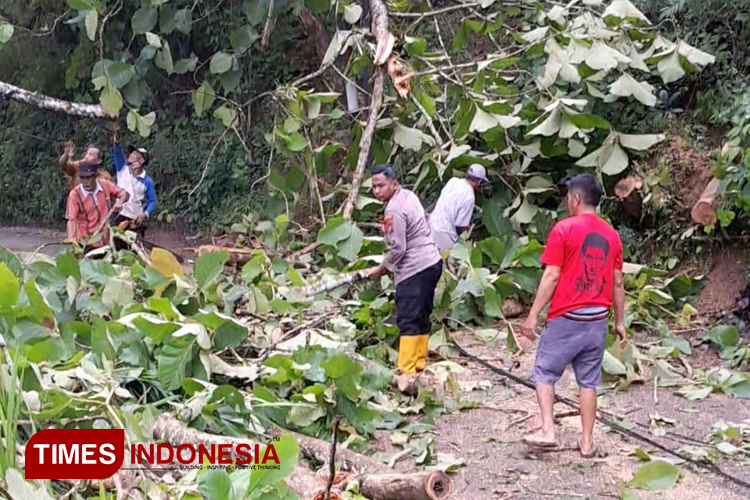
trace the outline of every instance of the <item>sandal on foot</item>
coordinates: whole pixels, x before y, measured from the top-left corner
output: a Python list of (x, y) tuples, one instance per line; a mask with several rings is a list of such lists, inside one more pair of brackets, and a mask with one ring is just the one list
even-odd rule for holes
[(527, 434), (523, 437), (522, 441), (527, 445), (539, 448), (555, 448), (559, 446), (557, 440), (554, 438), (551, 439), (553, 440), (545, 439), (540, 433), (536, 432), (535, 433)]
[(580, 438), (579, 437), (578, 444), (579, 450), (582, 457), (582, 458), (587, 459), (596, 457), (598, 452), (597, 447), (596, 445), (593, 445), (591, 453), (585, 454), (583, 451), (582, 443)]

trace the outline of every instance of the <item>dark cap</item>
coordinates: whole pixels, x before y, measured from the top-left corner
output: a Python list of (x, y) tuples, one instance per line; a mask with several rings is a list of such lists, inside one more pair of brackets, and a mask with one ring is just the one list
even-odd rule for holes
[(128, 147), (128, 154), (132, 153), (133, 151), (137, 151), (143, 156), (144, 160), (143, 167), (147, 166), (149, 162), (149, 156), (147, 150), (144, 148), (139, 148), (132, 145)]
[(98, 168), (96, 164), (92, 163), (87, 163), (85, 162), (80, 164), (79, 173), (79, 178), (89, 178), (97, 175)]

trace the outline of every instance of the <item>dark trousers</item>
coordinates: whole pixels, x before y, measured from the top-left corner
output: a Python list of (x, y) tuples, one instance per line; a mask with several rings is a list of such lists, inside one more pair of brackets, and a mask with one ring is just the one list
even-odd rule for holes
[[(111, 222), (113, 226), (120, 226), (124, 221), (128, 225), (124, 225), (123, 229), (136, 232), (139, 238), (143, 239), (148, 226), (146, 221), (137, 224), (133, 219), (127, 217), (120, 214), (115, 214), (112, 218)], [(127, 244), (118, 238), (115, 238), (115, 248), (118, 250), (122, 250), (130, 248)]]
[(430, 317), (432, 312), (436, 286), (442, 274), (443, 268), (443, 262), (441, 258), (436, 263), (413, 276), (408, 278), (396, 286), (395, 297), (397, 313), (397, 325), (402, 336), (430, 334), (431, 328)]

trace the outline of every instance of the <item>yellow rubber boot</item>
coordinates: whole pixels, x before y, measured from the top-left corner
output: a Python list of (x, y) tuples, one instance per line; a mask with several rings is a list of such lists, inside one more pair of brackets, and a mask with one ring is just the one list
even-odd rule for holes
[(419, 354), (419, 347), (420, 337), (413, 335), (404, 335), (400, 337), (398, 357), (397, 366), (401, 373), (409, 375), (415, 375), (417, 370), (417, 361)]
[(417, 355), (416, 364), (416, 370), (419, 372), (424, 371), (426, 367), (426, 363), (428, 355), (428, 347), (430, 336), (429, 334), (427, 335), (421, 335), (417, 337), (419, 339)]

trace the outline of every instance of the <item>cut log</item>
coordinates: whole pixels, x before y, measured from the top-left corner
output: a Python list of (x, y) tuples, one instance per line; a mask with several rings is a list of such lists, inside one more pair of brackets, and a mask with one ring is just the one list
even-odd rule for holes
[(518, 300), (514, 298), (508, 298), (503, 301), (502, 306), (502, 310), (503, 316), (507, 319), (516, 318), (524, 314), (525, 308), (523, 304)]
[(713, 178), (705, 188), (700, 197), (693, 207), (691, 211), (692, 220), (698, 224), (705, 226), (713, 226), (717, 221), (717, 216), (715, 207), (718, 196), (721, 179)]
[(627, 199), (634, 191), (639, 190), (643, 187), (643, 179), (635, 176), (631, 176), (620, 179), (616, 184), (614, 188), (615, 196), (621, 201)]
[[(450, 478), (440, 471), (432, 471), (401, 474), (389, 472), (385, 466), (369, 458), (347, 450), (337, 451), (337, 456), (343, 456), (344, 460), (362, 465), (357, 474), (347, 475), (335, 484), (336, 488), (331, 490), (331, 499), (339, 499), (343, 497), (340, 492), (347, 486), (356, 482), (359, 486), (361, 495), (370, 500), (446, 500), (452, 489)], [(161, 415), (156, 420), (153, 430), (153, 436), (173, 446), (184, 444), (203, 445), (207, 447), (230, 444), (234, 447), (242, 443), (252, 447), (260, 443), (247, 439), (208, 434), (188, 427), (184, 423), (166, 415)], [(323, 498), (325, 481), (321, 476), (314, 473), (303, 465), (298, 465), (285, 480), (287, 487), (303, 499), (317, 500)], [(295, 433), (273, 429), (273, 435), (278, 436), (289, 433), (297, 440), (301, 452), (305, 456), (315, 455), (315, 459), (323, 462), (327, 461), (329, 443)], [(392, 488), (392, 484), (401, 485), (398, 489)], [(231, 458), (237, 458), (233, 448)], [(323, 449), (321, 454), (319, 447), (322, 442)], [(408, 492), (409, 496), (404, 496), (404, 491)]]

